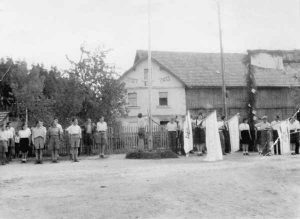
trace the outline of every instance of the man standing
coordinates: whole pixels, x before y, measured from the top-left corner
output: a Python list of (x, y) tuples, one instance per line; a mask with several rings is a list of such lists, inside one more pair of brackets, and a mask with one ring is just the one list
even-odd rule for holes
[(35, 148), (36, 162), (36, 164), (40, 164), (42, 163), (44, 144), (45, 146), (46, 136), (47, 132), (45, 127), (44, 127), (42, 122), (41, 121), (37, 121), (36, 125), (37, 126), (32, 128), (32, 141)]
[(85, 126), (85, 137), (86, 149), (87, 155), (89, 155), (90, 156), (92, 152), (93, 138), (92, 134), (93, 128), (92, 122), (90, 118), (88, 118), (86, 123)]
[(169, 142), (169, 146), (171, 150), (175, 153), (177, 152), (176, 149), (177, 144), (176, 139), (177, 128), (177, 124), (175, 123), (175, 119), (173, 118), (171, 118), (171, 121), (167, 123), (167, 126), (166, 127), (168, 132)]
[(274, 142), (278, 139), (277, 143), (274, 146), (274, 153), (276, 156), (276, 154), (280, 155), (281, 153), (280, 144), (280, 140), (277, 138), (279, 137), (278, 132), (280, 128), (280, 123), (281, 123), (279, 115), (277, 115), (274, 121), (271, 122), (271, 126), (273, 131), (272, 130), (273, 138), (273, 142)]
[(70, 141), (71, 148), (72, 160), (75, 162), (79, 162), (78, 157), (78, 149), (80, 146), (80, 141), (82, 137), (81, 129), (79, 125), (78, 124), (78, 120), (75, 118), (73, 118), (72, 121), (72, 125), (67, 128), (66, 131), (68, 132)]
[(8, 137), (8, 152), (6, 154), (7, 161), (11, 161), (12, 160), (12, 156), (15, 154), (14, 145), (14, 141), (15, 131), (14, 127), (12, 127), (10, 122), (8, 122), (6, 126), (6, 129)]
[(271, 133), (271, 126), (269, 122), (267, 120), (267, 116), (263, 116), (262, 119), (263, 121), (255, 125), (256, 129), (257, 128), (260, 132), (261, 130), (260, 143), (261, 148), (259, 149), (259, 153), (265, 156), (269, 156), (271, 155), (270, 151)]
[(294, 118), (290, 118), (290, 125), (289, 123), (290, 127), (289, 126), (290, 130), (290, 143), (293, 145), (295, 145), (295, 152), (291, 154), (295, 155), (298, 154), (299, 154), (299, 133), (296, 131), (300, 131), (300, 124), (298, 120), (297, 120), (293, 117)]
[(99, 145), (99, 156), (100, 158), (104, 158), (104, 155), (105, 147), (107, 143), (107, 124), (104, 120), (104, 118), (105, 117), (101, 116), (99, 122), (97, 124), (97, 129), (96, 129), (98, 133), (98, 139), (95, 139), (99, 141), (95, 142)]

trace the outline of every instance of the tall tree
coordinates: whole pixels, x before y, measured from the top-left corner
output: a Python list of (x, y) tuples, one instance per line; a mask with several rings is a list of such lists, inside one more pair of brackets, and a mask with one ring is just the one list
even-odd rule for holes
[(70, 78), (73, 78), (81, 84), (84, 95), (83, 107), (80, 113), (82, 117), (98, 118), (102, 115), (106, 117), (110, 122), (127, 113), (124, 106), (126, 102), (126, 91), (124, 85), (117, 80), (119, 76), (115, 71), (114, 66), (107, 63), (106, 58), (109, 51), (99, 48), (93, 51), (89, 51), (82, 47), (80, 48), (81, 54), (81, 59), (77, 62), (68, 59), (71, 64), (71, 68), (67, 72)]

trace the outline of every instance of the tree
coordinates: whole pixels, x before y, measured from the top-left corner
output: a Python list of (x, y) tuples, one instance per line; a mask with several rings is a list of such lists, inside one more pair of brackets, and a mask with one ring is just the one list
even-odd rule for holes
[(93, 119), (98, 119), (101, 115), (105, 116), (108, 121), (115, 121), (116, 118), (126, 114), (126, 111), (124, 106), (126, 102), (126, 91), (124, 85), (117, 80), (119, 76), (115, 71), (114, 66), (107, 64), (106, 59), (109, 50), (106, 50), (99, 48), (92, 52), (87, 50), (83, 47), (80, 48), (81, 54), (81, 59), (77, 62), (71, 60), (67, 57), (71, 64), (71, 68), (67, 72), (67, 74), (81, 85), (83, 96), (82, 109), (80, 113), (81, 117), (90, 117)]

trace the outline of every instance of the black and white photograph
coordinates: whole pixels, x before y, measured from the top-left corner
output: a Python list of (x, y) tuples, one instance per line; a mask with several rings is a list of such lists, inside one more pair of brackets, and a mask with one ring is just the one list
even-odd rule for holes
[(300, 219), (300, 0), (25, 0), (0, 0), (0, 219), (222, 219)]

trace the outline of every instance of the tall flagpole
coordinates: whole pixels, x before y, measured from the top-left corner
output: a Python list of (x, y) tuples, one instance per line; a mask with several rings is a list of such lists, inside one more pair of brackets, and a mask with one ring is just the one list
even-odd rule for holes
[(150, 151), (153, 147), (153, 143), (152, 138), (153, 140), (152, 125), (152, 109), (151, 111), (152, 103), (152, 67), (151, 48), (151, 0), (148, 0), (148, 104), (149, 122), (148, 120), (149, 126), (149, 131), (148, 148)]
[(220, 58), (221, 64), (222, 82), (222, 88), (223, 106), (223, 111), (224, 115), (226, 118), (227, 120), (227, 104), (226, 93), (225, 76), (225, 68), (224, 63), (223, 50), (222, 33), (221, 20), (220, 5), (219, 1), (217, 1), (218, 15), (219, 31), (220, 49)]

